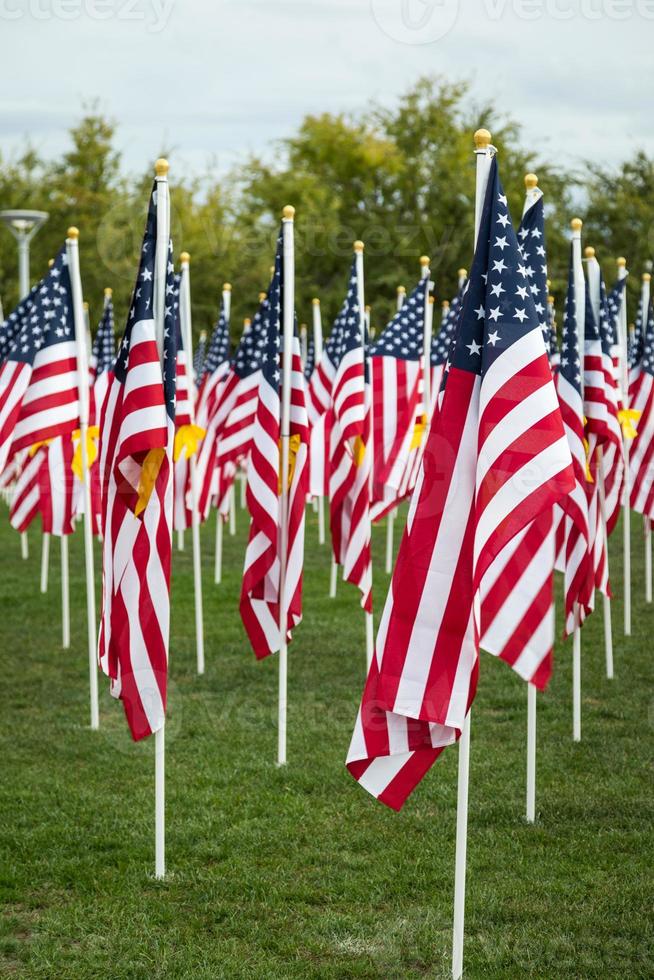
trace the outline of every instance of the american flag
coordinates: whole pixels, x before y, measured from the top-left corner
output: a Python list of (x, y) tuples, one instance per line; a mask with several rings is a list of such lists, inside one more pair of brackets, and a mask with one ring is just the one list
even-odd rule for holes
[(591, 607), (593, 587), (593, 576), (589, 552), (590, 538), (588, 503), (587, 457), (585, 439), (581, 363), (579, 351), (573, 255), (571, 248), (567, 292), (565, 304), (559, 369), (556, 376), (557, 391), (564, 425), (572, 457), (575, 481), (574, 490), (555, 508), (562, 546), (562, 569), (564, 576), (565, 635), (570, 635), (584, 620)]
[(41, 498), (40, 493), (40, 470), (46, 455), (47, 447), (43, 445), (30, 452), (23, 451), (15, 457), (18, 473), (17, 479), (14, 487), (10, 510), (10, 522), (13, 528), (19, 532), (25, 531), (36, 517), (40, 511)]
[(157, 198), (168, 191), (166, 184), (156, 180), (150, 199), (138, 273), (125, 331), (114, 367), (114, 375), (106, 398), (101, 429), (100, 465), (103, 478), (103, 602), (99, 647), (100, 666), (111, 679), (112, 694), (122, 699), (131, 734), (136, 741), (160, 729), (165, 719), (170, 602), (169, 596), (173, 497), (172, 454), (175, 424), (175, 316), (170, 297), (173, 286), (172, 244), (168, 247), (162, 359), (158, 350), (154, 306), (159, 283), (157, 275)]
[(224, 499), (226, 491), (234, 480), (235, 465), (247, 457), (250, 449), (258, 401), (259, 379), (266, 344), (269, 304), (267, 296), (261, 302), (249, 328), (244, 331), (215, 399), (213, 410), (208, 419), (205, 437), (201, 445), (197, 466), (198, 493), (200, 514), (206, 519), (212, 498)]
[(200, 336), (198, 344), (194, 352), (193, 359), (193, 376), (195, 384), (198, 388), (204, 373), (204, 367), (206, 356), (206, 336), (204, 332)]
[(72, 310), (72, 298), (65, 245), (58, 254), (49, 272), (21, 305), (25, 311), (17, 319), (17, 328), (9, 346), (7, 357), (0, 369), (0, 473), (13, 454), (38, 442), (60, 435), (72, 433), (79, 425), (76, 346)]
[(654, 311), (651, 301), (647, 313), (646, 329), (642, 331), (643, 336), (642, 353), (639, 363), (640, 376), (631, 407), (641, 412), (637, 434), (631, 445), (630, 458), (630, 473), (631, 487), (630, 500), (632, 508), (650, 519), (654, 519), (654, 468), (652, 461), (654, 454)]
[(303, 368), (304, 376), (307, 382), (309, 382), (313, 373), (315, 366), (315, 345), (313, 337), (309, 337), (307, 344), (307, 353)]
[(371, 396), (367, 360), (365, 353), (366, 342), (364, 313), (359, 302), (359, 285), (357, 271), (357, 257), (356, 252), (352, 262), (346, 299), (331, 332), (327, 347), (334, 370), (330, 394), (331, 401), (326, 426), (330, 431), (329, 454), (329, 481), (330, 519), (333, 554), (337, 564), (342, 565), (345, 580), (357, 586), (361, 593), (361, 605), (368, 612), (372, 612), (372, 569), (370, 528), (371, 458)]
[[(247, 472), (246, 501), (252, 518), (245, 560), (240, 603), (241, 616), (256, 657), (261, 658), (279, 650), (281, 645), (280, 618), (283, 609), (288, 638), (293, 627), (300, 622), (302, 615), (302, 576), (304, 557), (305, 504), (308, 486), (308, 423), (305, 399), (305, 388), (297, 329), (295, 325), (290, 353), (281, 349), (284, 273), (282, 234), (278, 239), (273, 276), (266, 296), (265, 346), (261, 349), (258, 396), (252, 439), (252, 449)], [(289, 473), (282, 474), (281, 391), (282, 359), (291, 356), (290, 428), (289, 433)], [(281, 482), (287, 480), (286, 514), (282, 513)], [(281, 549), (285, 544), (285, 575), (281, 594)]]
[(398, 810), (446, 745), (458, 739), (475, 692), (478, 669), (478, 632), (476, 597), (481, 579), (501, 551), (536, 518), (570, 490), (574, 482), (569, 452), (538, 318), (494, 159), (491, 165), (474, 261), (457, 334), (451, 350), (441, 408), (430, 429), (419, 478), (380, 627), (376, 647), (347, 760), (348, 770), (372, 795)]
[[(504, 660), (524, 679), (544, 690), (552, 673), (554, 634), (553, 588), (555, 551), (553, 509), (545, 510), (510, 541), (492, 563), (481, 582), (480, 647)], [(527, 289), (532, 298), (545, 345), (549, 353), (550, 330), (548, 320), (547, 260), (546, 254), (543, 198), (541, 194), (525, 211), (517, 234), (519, 254), (523, 265)], [(501, 281), (495, 292), (501, 297)]]
[(465, 282), (454, 299), (444, 308), (439, 331), (433, 335), (430, 358), (431, 370), (431, 397), (430, 420), (434, 417), (437, 407), (450, 347), (456, 332), (463, 294), (466, 285)]
[(619, 310), (612, 292), (611, 298), (607, 297), (604, 281), (600, 273), (600, 319), (599, 326), (601, 342), (607, 407), (607, 439), (603, 448), (602, 467), (605, 489), (605, 516), (607, 533), (611, 535), (616, 525), (620, 512), (624, 478), (624, 461), (622, 429), (619, 416), (621, 407), (619, 385), (619, 364), (620, 352), (617, 330), (617, 319)]
[(222, 299), (218, 320), (213, 331), (203, 366), (198, 395), (196, 417), (198, 423), (201, 427), (206, 428), (210, 417), (213, 413), (217, 396), (221, 384), (225, 379), (230, 365), (230, 348), (229, 319), (224, 301)]
[(43, 532), (59, 537), (73, 533), (75, 516), (80, 511), (82, 500), (82, 485), (73, 472), (74, 443), (70, 436), (54, 438), (45, 448), (44, 457), (39, 473), (40, 505)]
[(111, 298), (107, 297), (101, 319), (93, 343), (89, 364), (91, 375), (91, 404), (89, 421), (91, 425), (97, 424), (101, 416), (105, 397), (110, 383), (115, 356), (114, 319), (113, 303)]
[(192, 425), (192, 402), (195, 392), (191, 392), (191, 385), (182, 335), (180, 301), (181, 274), (175, 274), (173, 284), (173, 288), (168, 299), (174, 309), (176, 344), (176, 406), (175, 417), (176, 435), (174, 449), (174, 495), (173, 526), (176, 531), (184, 530), (192, 526), (192, 513), (188, 506), (187, 496), (190, 490), (190, 469), (188, 456), (178, 443), (180, 430)]
[(412, 450), (419, 447), (426, 420), (422, 383), (425, 306), (428, 293), (429, 280), (428, 275), (419, 282), (389, 323), (369, 349), (372, 384), (372, 417), (374, 421), (373, 444), (373, 505), (376, 519), (398, 504), (413, 488), (404, 480)]

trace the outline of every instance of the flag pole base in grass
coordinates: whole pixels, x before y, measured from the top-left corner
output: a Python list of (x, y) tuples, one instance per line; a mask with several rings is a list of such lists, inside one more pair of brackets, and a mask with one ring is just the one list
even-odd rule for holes
[(330, 577), (329, 598), (336, 598), (338, 566), (332, 557), (332, 560)]
[(320, 495), (317, 499), (318, 527), (318, 540), (320, 545), (325, 545), (325, 520), (324, 497)]
[(50, 535), (48, 532), (44, 532), (42, 536), (41, 576), (40, 581), (40, 590), (41, 594), (46, 594), (48, 590), (49, 555), (50, 543)]
[[(625, 480), (625, 498), (626, 502), (623, 507), (623, 550), (624, 554), (623, 565), (624, 607), (624, 636), (631, 636), (631, 539), (629, 497), (629, 485)], [(626, 447), (625, 473), (628, 473), (629, 460), (628, 451)]]
[(644, 516), (645, 565), (645, 598), (647, 603), (652, 603), (652, 543), (651, 524), (648, 518)]
[(29, 549), (28, 536), (26, 531), (22, 532), (20, 536), (21, 550), (21, 555), (23, 560), (27, 560), (29, 557)]
[(471, 711), (466, 717), (459, 743), (457, 809), (454, 904), (452, 967), (452, 980), (460, 980), (463, 974), (463, 962), (466, 868), (468, 807), (470, 739), (470, 727)]
[(232, 485), (229, 498), (229, 532), (232, 537), (236, 534), (236, 519), (235, 496), (235, 488), (233, 483)]
[(180, 529), (177, 533), (177, 548), (180, 552), (184, 550), (184, 530)]
[(155, 877), (162, 880), (166, 874), (165, 855), (165, 722), (155, 733)]
[(61, 586), (62, 608), (62, 646), (65, 650), (70, 648), (70, 609), (69, 586), (69, 562), (68, 539), (68, 535), (61, 535), (60, 539), (61, 557)]
[(577, 742), (581, 742), (581, 631), (580, 627), (576, 627), (573, 634), (573, 741)]
[(537, 691), (535, 685), (527, 683), (527, 771), (526, 804), (526, 819), (528, 823), (535, 823), (536, 771), (536, 725)]
[(214, 584), (220, 584), (222, 580), (222, 559), (223, 537), (223, 523), (221, 515), (218, 509), (216, 509), (216, 526), (215, 549), (214, 576)]
[(391, 511), (388, 515), (387, 520), (386, 551), (385, 570), (387, 575), (392, 572), (393, 562), (393, 556), (395, 511)]
[(277, 765), (280, 767), (287, 764), (287, 644), (283, 642), (279, 652), (279, 663), (278, 667), (279, 673), (278, 706), (278, 744)]
[(369, 670), (374, 654), (374, 637), (373, 614), (370, 612), (365, 612), (366, 647), (366, 660), (367, 670)]

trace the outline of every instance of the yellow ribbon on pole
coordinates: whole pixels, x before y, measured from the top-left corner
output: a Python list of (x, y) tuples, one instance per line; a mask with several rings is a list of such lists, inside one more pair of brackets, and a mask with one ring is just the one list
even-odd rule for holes
[(141, 474), (138, 487), (138, 500), (134, 512), (137, 517), (143, 512), (147, 506), (165, 455), (165, 449), (162, 447), (157, 447), (152, 449), (148, 452), (141, 469)]
[(175, 436), (173, 450), (173, 461), (177, 462), (184, 452), (187, 459), (196, 454), (200, 443), (207, 431), (194, 424), (188, 424), (182, 426), (176, 431)]
[(590, 455), (589, 457), (590, 450), (589, 441), (584, 436), (583, 443), (585, 451), (586, 465), (586, 481), (590, 483), (594, 483), (590, 467)]
[(361, 436), (357, 435), (355, 439), (352, 448), (353, 458), (356, 466), (359, 467), (362, 463), (365, 455), (366, 445)]
[[(287, 484), (287, 489), (290, 489), (294, 473), (296, 462), (296, 457), (301, 444), (300, 436), (297, 433), (290, 436), (289, 441), (288, 473)], [(282, 441), (280, 437), (278, 444), (280, 451), (280, 469), (278, 483), (278, 495), (282, 494), (282, 474), (281, 470), (282, 464)]]
[[(97, 441), (99, 438), (99, 427), (94, 425), (88, 427), (86, 434), (86, 441), (87, 463), (89, 470), (97, 458), (98, 454), (98, 448)], [(80, 481), (83, 482), (82, 449), (81, 434), (81, 430), (78, 429), (73, 432), (72, 437), (74, 441), (77, 440), (77, 444), (75, 448), (71, 469)]]
[(424, 413), (417, 417), (415, 422), (412, 439), (410, 446), (410, 450), (416, 449), (421, 445), (427, 422), (427, 417)]
[(28, 455), (31, 459), (41, 447), (50, 445), (53, 440), (52, 438), (38, 441), (28, 448)]
[(621, 426), (623, 435), (625, 439), (633, 440), (638, 435), (636, 424), (642, 415), (641, 411), (633, 409), (620, 409), (618, 412), (618, 420)]

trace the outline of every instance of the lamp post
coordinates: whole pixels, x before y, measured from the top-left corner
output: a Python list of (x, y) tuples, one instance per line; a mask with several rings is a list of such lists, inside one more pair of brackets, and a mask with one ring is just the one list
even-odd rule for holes
[(29, 253), (30, 242), (38, 230), (48, 219), (48, 213), (43, 211), (29, 210), (8, 210), (0, 212), (0, 219), (11, 231), (18, 244), (19, 280), (19, 300), (23, 299), (28, 293), (30, 288)]

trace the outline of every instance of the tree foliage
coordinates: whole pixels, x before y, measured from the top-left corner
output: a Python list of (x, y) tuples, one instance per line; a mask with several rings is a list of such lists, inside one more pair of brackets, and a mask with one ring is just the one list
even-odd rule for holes
[[(429, 254), (437, 300), (450, 298), (456, 289), (457, 268), (470, 266), (474, 208), (474, 164), (471, 135), (481, 124), (490, 128), (500, 155), (502, 175), (516, 224), (522, 211), (525, 172), (535, 170), (546, 196), (548, 253), (553, 288), (561, 301), (567, 274), (569, 220), (575, 209), (585, 218), (585, 240), (596, 245), (609, 282), (614, 274), (613, 258), (623, 252), (637, 271), (652, 252), (654, 207), (651, 196), (654, 162), (641, 153), (614, 171), (588, 166), (583, 184), (549, 160), (537, 158), (521, 146), (518, 126), (498, 115), (492, 104), (472, 105), (466, 84), (423, 77), (390, 108), (374, 104), (355, 116), (328, 113), (307, 116), (293, 136), (278, 143), (267, 159), (252, 156), (238, 169), (217, 179), (211, 172), (192, 180), (177, 180), (174, 151), (168, 154), (171, 163), (172, 231), (176, 251), (191, 252), (194, 331), (213, 326), (223, 281), (233, 282), (233, 324), (236, 337), (242, 317), (253, 314), (259, 291), (266, 288), (282, 206), (291, 202), (296, 208), (297, 309), (300, 320), (309, 320), (312, 295), (320, 296), (326, 330), (339, 307), (344, 294), (354, 239), (366, 242), (366, 300), (373, 305), (373, 323), (382, 327), (394, 309), (397, 284), (411, 288), (419, 273), (418, 256)], [(92, 324), (100, 317), (103, 287), (113, 286), (119, 325), (123, 322), (134, 278), (152, 172), (151, 165), (140, 175), (125, 175), (116, 145), (115, 125), (91, 106), (70, 133), (70, 148), (59, 160), (45, 160), (29, 145), (16, 159), (0, 160), (0, 209), (23, 207), (47, 210), (51, 216), (32, 244), (32, 276), (37, 279), (63, 241), (68, 225), (79, 226), (84, 296), (90, 302)], [(16, 251), (8, 232), (2, 231), (0, 251), (0, 293), (8, 310), (16, 301)]]

